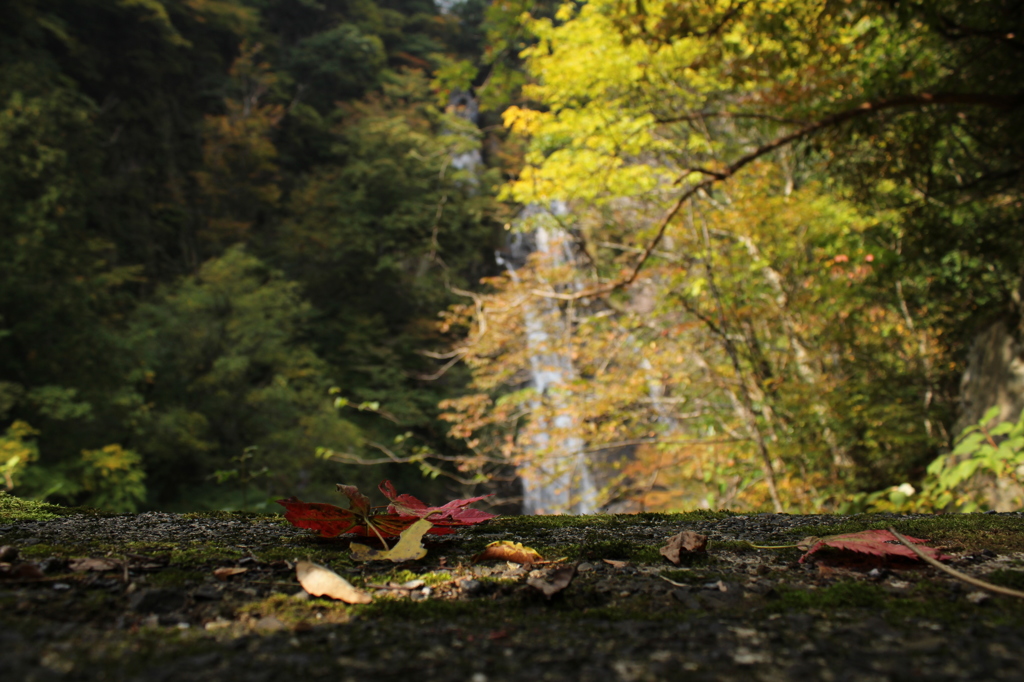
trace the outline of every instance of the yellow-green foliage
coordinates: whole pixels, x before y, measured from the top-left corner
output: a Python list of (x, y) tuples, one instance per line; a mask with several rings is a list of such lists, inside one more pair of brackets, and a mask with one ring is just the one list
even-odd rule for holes
[(12, 490), (16, 486), (18, 476), (25, 470), (29, 463), (39, 458), (39, 450), (34, 438), (39, 432), (23, 421), (14, 421), (0, 438), (0, 474), (8, 491)]
[(976, 424), (970, 426), (961, 433), (955, 448), (950, 453), (939, 456), (927, 467), (927, 475), (918, 492), (909, 482), (872, 493), (862, 493), (853, 497), (846, 510), (867, 508), (873, 511), (895, 511), (928, 512), (951, 511), (970, 512), (992, 505), (986, 494), (986, 478), (1001, 479), (1016, 485), (1017, 495), (1013, 500), (1013, 505), (1018, 508), (1024, 505), (1019, 493), (1024, 482), (1024, 411), (1017, 421), (1003, 421), (988, 427), (999, 415), (1001, 408), (996, 406), (989, 409)]
[[(523, 14), (521, 24), (536, 40), (521, 53), (533, 82), (523, 87), (523, 102), (504, 111), (505, 126), (527, 143), (523, 169), (502, 189), (504, 198), (541, 209), (564, 201), (568, 215), (538, 215), (517, 225), (554, 242), (513, 275), (491, 278), (489, 293), (451, 311), (443, 329), (467, 328), (470, 342), (459, 350), (473, 370), (477, 392), (445, 403), (452, 436), (465, 439), (474, 454), (459, 459), (461, 471), (486, 471), (497, 462), (532, 468), (568, 463), (560, 444), (580, 440), (605, 485), (598, 503), (630, 498), (642, 509), (673, 509), (696, 505), (803, 510), (839, 508), (852, 492), (907, 478), (945, 446), (936, 386), (959, 369), (943, 342), (940, 320), (965, 319), (952, 303), (924, 300), (934, 276), (905, 266), (904, 246), (913, 236), (918, 250), (931, 251), (907, 209), (935, 168), (907, 143), (917, 132), (896, 126), (937, 101), (930, 94), (955, 72), (956, 57), (924, 9), (916, 16), (868, 2), (831, 3), (824, 0), (770, 0), (756, 3), (592, 0), (561, 5), (552, 18)], [(528, 386), (529, 366), (556, 357), (566, 381), (539, 395)], [(838, 176), (848, 158), (876, 171)], [(866, 119), (870, 134), (845, 122)], [(890, 120), (877, 114), (898, 109)]]
[(6, 522), (17, 520), (47, 520), (57, 518), (67, 512), (63, 507), (43, 502), (23, 499), (0, 490), (0, 518)]
[(122, 512), (135, 511), (138, 503), (145, 498), (145, 474), (140, 456), (135, 452), (125, 449), (120, 444), (111, 444), (97, 450), (83, 450), (82, 455), (83, 470), (82, 479), (83, 489), (90, 494), (90, 502), (98, 507), (112, 511)]

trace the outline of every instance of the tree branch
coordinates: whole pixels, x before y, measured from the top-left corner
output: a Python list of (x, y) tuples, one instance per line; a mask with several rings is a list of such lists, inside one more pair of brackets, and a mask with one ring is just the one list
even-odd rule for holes
[(742, 156), (720, 171), (701, 169), (696, 171), (710, 175), (703, 180), (684, 191), (669, 209), (659, 223), (654, 236), (643, 251), (629, 274), (617, 280), (569, 294), (534, 289), (531, 293), (540, 297), (569, 301), (603, 295), (631, 285), (637, 278), (641, 270), (662, 240), (671, 221), (686, 202), (700, 192), (709, 190), (716, 184), (727, 180), (752, 162), (780, 148), (806, 138), (821, 130), (832, 128), (849, 121), (894, 109), (934, 106), (982, 106), (999, 109), (1011, 109), (1024, 105), (1024, 94), (999, 95), (982, 93), (921, 93), (865, 102), (853, 108), (835, 113), (775, 139)]

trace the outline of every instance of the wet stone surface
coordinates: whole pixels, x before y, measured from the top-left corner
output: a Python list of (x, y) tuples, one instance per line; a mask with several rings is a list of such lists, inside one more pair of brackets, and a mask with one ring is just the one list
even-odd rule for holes
[[(944, 548), (956, 569), (1018, 589), (1024, 588), (1024, 518), (1021, 514), (861, 517), (711, 514), (506, 518), (427, 542), (427, 558), (403, 564), (353, 562), (348, 553), (349, 538), (324, 539), (284, 524), (280, 517), (220, 514), (209, 517), (150, 513), (124, 516), (73, 515), (46, 521), (0, 519), (0, 622), (0, 680), (359, 680), (404, 679), (479, 682), (498, 680), (839, 680), (1021, 680), (1024, 672), (1024, 601), (985, 593), (923, 565), (822, 550), (802, 564), (800, 549), (763, 550), (746, 544), (783, 545), (811, 536), (890, 526)], [(295, 562), (304, 558), (325, 565), (374, 596), (373, 604), (351, 606), (306, 594), (296, 581)], [(501, 561), (473, 564), (472, 556), (497, 539), (522, 542), (556, 563), (530, 567)], [(686, 529), (709, 536), (707, 554), (684, 556), (676, 567), (657, 552), (669, 537)], [(571, 584), (548, 597), (535, 587), (569, 564), (576, 569)]]

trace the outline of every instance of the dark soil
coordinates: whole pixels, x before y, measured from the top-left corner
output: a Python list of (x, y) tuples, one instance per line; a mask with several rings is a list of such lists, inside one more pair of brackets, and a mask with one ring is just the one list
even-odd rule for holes
[[(10, 546), (0, 572), (0, 680), (361, 680), (402, 679), (470, 682), (560, 680), (1011, 680), (1024, 680), (1024, 601), (980, 592), (924, 565), (823, 551), (801, 565), (799, 549), (762, 550), (746, 544), (791, 544), (806, 536), (891, 526), (945, 548), (959, 570), (1008, 586), (1024, 588), (1024, 517), (1020, 513), (931, 516), (802, 516), (713, 513), (576, 517), (511, 517), (428, 541), (428, 557), (408, 564), (357, 564), (348, 557), (349, 539), (324, 539), (285, 524), (280, 517), (239, 514), (179, 515), (160, 513), (112, 516), (16, 506), (8, 496), (0, 500), (0, 545)], [(372, 604), (353, 606), (307, 595), (296, 582), (294, 562), (307, 558), (327, 566), (375, 595)], [(495, 540), (519, 541), (560, 562), (531, 569), (504, 562), (472, 564), (471, 557)], [(658, 551), (668, 537), (685, 529), (709, 535), (708, 551), (672, 566)], [(577, 568), (572, 584), (549, 599), (526, 583), (568, 564)], [(86, 571), (72, 571), (72, 560), (89, 557), (109, 560)], [(213, 571), (230, 566), (248, 570), (220, 581)]]

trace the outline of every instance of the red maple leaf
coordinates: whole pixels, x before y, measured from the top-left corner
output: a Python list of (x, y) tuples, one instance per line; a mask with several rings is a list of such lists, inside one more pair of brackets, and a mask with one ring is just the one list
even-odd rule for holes
[[(384, 480), (379, 486), (380, 491), (389, 499), (388, 513), (427, 519), (436, 526), (448, 527), (473, 525), (495, 518), (495, 514), (467, 506), (492, 495), (484, 495), (472, 498), (454, 500), (440, 507), (430, 507), (418, 499), (408, 494), (398, 494), (389, 480)], [(437, 531), (437, 533), (442, 534), (454, 531)]]
[(387, 507), (372, 507), (369, 499), (354, 486), (338, 485), (338, 490), (349, 499), (349, 509), (323, 503), (306, 503), (295, 497), (276, 501), (287, 509), (285, 519), (294, 526), (317, 531), (324, 537), (333, 537), (347, 533), (365, 536), (396, 537), (420, 518), (426, 518), (434, 525), (428, 532), (432, 534), (447, 534), (455, 532), (452, 527), (472, 525), (494, 518), (495, 514), (467, 508), (469, 504), (488, 496), (453, 501), (441, 507), (428, 507), (416, 498), (409, 495), (398, 495), (390, 481), (383, 481), (379, 487), (393, 503)]
[[(820, 538), (808, 537), (796, 546), (807, 551), (799, 560), (801, 564), (812, 554), (825, 547), (863, 553), (883, 557), (895, 556), (918, 560), (917, 554), (902, 544), (887, 530), (866, 530), (860, 532), (828, 536)], [(951, 558), (940, 553), (936, 548), (920, 546), (922, 552), (938, 560), (947, 560)], [(917, 545), (923, 545), (927, 540), (905, 536), (908, 541)]]

